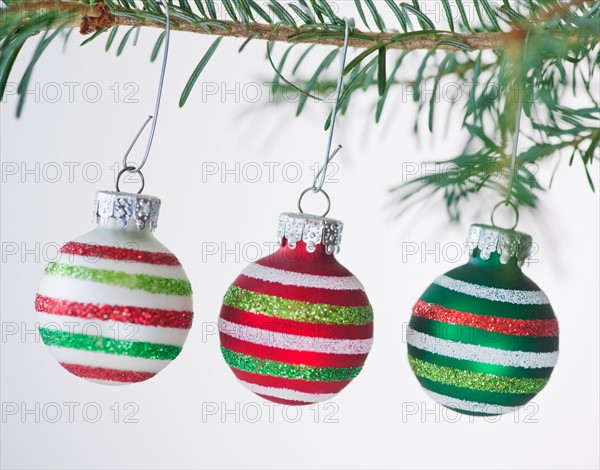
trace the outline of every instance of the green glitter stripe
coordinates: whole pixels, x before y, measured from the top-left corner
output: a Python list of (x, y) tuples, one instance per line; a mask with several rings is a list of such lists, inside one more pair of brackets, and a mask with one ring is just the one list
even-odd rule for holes
[(514, 304), (479, 298), (451, 290), (433, 283), (427, 289), (420, 298), (425, 302), (443, 306), (443, 307), (469, 313), (480, 315), (485, 315), (528, 320), (544, 319), (556, 319), (552, 308), (549, 304), (539, 305), (528, 305)]
[(44, 272), (48, 275), (53, 275), (60, 276), (112, 285), (135, 290), (141, 290), (157, 294), (188, 296), (192, 296), (192, 290), (190, 282), (186, 280), (142, 274), (130, 274), (125, 272), (91, 268), (79, 266), (50, 262)]
[(491, 374), (467, 371), (444, 366), (440, 366), (409, 356), (409, 362), (414, 373), (418, 376), (438, 382), (461, 387), (484, 391), (489, 391), (499, 393), (538, 393), (546, 384), (549, 379), (533, 378), (514, 378), (498, 376)]
[(510, 335), (485, 330), (469, 326), (457, 325), (426, 319), (422, 317), (412, 316), (409, 323), (410, 327), (419, 332), (428, 334), (437, 338), (458, 342), (483, 346), (510, 351), (541, 352), (553, 352), (557, 351), (559, 342), (558, 337), (534, 337)]
[(423, 378), (424, 377), (417, 377), (422, 386), (426, 389), (436, 393), (454, 398), (463, 400), (502, 406), (520, 406), (525, 404), (535, 397), (536, 393), (526, 394), (519, 394), (499, 393), (483, 391), (449, 385)]
[(124, 355), (149, 359), (168, 360), (176, 359), (182, 348), (178, 346), (157, 344), (152, 343), (123, 340), (118, 340), (106, 337), (81, 334), (43, 328), (39, 328), (40, 335), (46, 345), (52, 346), (101, 352), (109, 354)]
[(510, 366), (505, 366), (454, 358), (419, 349), (411, 345), (408, 345), (408, 354), (413, 357), (435, 364), (439, 366), (443, 366), (470, 371), (509, 377), (536, 378), (549, 378), (553, 370), (551, 367), (539, 368), (530, 368)]
[(301, 301), (290, 300), (246, 290), (231, 284), (225, 295), (223, 303), (228, 306), (244, 311), (257, 314), (261, 314), (277, 318), (312, 323), (348, 325), (364, 325), (373, 321), (373, 313), (371, 305), (351, 307), (312, 303)]
[(221, 347), (221, 350), (227, 364), (232, 367), (247, 372), (292, 379), (329, 382), (334, 381), (345, 381), (350, 380), (357, 376), (363, 367), (347, 368), (331, 368), (315, 367), (303, 365), (290, 364), (258, 358), (253, 356), (237, 352)]

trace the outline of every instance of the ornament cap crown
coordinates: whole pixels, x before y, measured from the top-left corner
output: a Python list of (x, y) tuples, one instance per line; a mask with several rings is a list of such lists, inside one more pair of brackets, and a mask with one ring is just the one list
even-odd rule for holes
[(116, 219), (120, 227), (127, 228), (131, 222), (135, 222), (135, 227), (140, 230), (147, 228), (151, 231), (154, 231), (157, 225), (161, 201), (159, 198), (149, 195), (110, 191), (98, 191), (96, 194), (93, 216), (94, 221), (98, 224), (106, 225), (110, 219)]
[(488, 260), (492, 253), (498, 253), (501, 264), (506, 264), (514, 257), (520, 268), (531, 253), (532, 245), (532, 237), (528, 234), (509, 229), (504, 229), (499, 227), (481, 224), (474, 224), (470, 227), (467, 241), (470, 251), (471, 256), (475, 256), (475, 251), (477, 248), (479, 257), (484, 260)]
[(340, 249), (343, 227), (343, 222), (337, 220), (315, 215), (300, 213), (283, 213), (279, 216), (278, 229), (278, 239), (281, 241), (286, 240), (288, 245), (291, 249), (295, 249), (299, 241), (303, 241), (306, 245), (306, 250), (311, 253), (316, 250), (317, 245), (322, 244), (325, 248), (327, 254), (333, 254), (338, 253)]

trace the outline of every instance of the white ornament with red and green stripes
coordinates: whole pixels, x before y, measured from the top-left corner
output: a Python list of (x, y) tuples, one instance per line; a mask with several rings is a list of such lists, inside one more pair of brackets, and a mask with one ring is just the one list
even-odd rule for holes
[(102, 384), (124, 384), (144, 381), (154, 376), (178, 356), (187, 337), (193, 318), (191, 285), (178, 259), (154, 237), (152, 232), (157, 222), (160, 200), (151, 196), (103, 191), (96, 195), (95, 216), (97, 226), (94, 230), (64, 245), (58, 258), (47, 265), (35, 302), (41, 338), (61, 365), (75, 375)]

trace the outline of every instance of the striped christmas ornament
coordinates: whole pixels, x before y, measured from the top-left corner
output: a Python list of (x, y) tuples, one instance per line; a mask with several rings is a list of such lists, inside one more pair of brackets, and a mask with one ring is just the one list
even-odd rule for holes
[(192, 292), (190, 283), (178, 259), (154, 237), (152, 232), (156, 225), (160, 200), (150, 196), (102, 191), (97, 194), (95, 214), (98, 225), (94, 230), (63, 246), (57, 258), (46, 266), (35, 303), (40, 336), (55, 357), (66, 370), (82, 378), (105, 384), (124, 384), (148, 380), (169, 364), (180, 353), (192, 323)]
[(468, 241), (473, 250), (469, 262), (437, 278), (415, 304), (407, 331), (408, 357), (411, 368), (429, 395), (440, 404), (460, 412), (473, 415), (496, 415), (510, 412), (530, 401), (547, 383), (557, 360), (558, 352), (558, 323), (546, 296), (533, 281), (523, 274), (521, 267), (531, 248), (531, 237), (526, 234), (484, 225), (472, 225)]
[(279, 226), (280, 247), (275, 253), (248, 266), (227, 290), (219, 319), (219, 326), (222, 354), (238, 380), (247, 388), (265, 399), (288, 405), (303, 405), (328, 400), (344, 388), (361, 371), (373, 342), (373, 312), (362, 284), (335, 259), (341, 237), (342, 223), (331, 219), (303, 214), (281, 214)]

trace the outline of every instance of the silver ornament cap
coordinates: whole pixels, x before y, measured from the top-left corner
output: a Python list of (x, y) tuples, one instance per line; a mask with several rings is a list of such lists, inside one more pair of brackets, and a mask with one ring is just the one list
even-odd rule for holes
[(525, 233), (483, 224), (474, 224), (470, 227), (467, 241), (470, 251), (470, 255), (474, 256), (475, 249), (479, 249), (479, 257), (484, 260), (488, 260), (492, 253), (498, 253), (501, 264), (506, 264), (514, 257), (520, 268), (531, 253), (533, 240), (531, 236)]
[(161, 201), (159, 198), (147, 195), (112, 191), (98, 191), (96, 194), (93, 217), (96, 223), (106, 225), (110, 219), (116, 219), (120, 227), (127, 228), (132, 221), (138, 229), (142, 230), (149, 226), (150, 231), (154, 231), (157, 225)]
[(340, 249), (343, 227), (343, 222), (337, 220), (315, 215), (300, 213), (283, 213), (279, 216), (278, 229), (278, 238), (280, 241), (286, 240), (288, 245), (291, 249), (295, 249), (299, 241), (303, 241), (306, 245), (306, 250), (311, 253), (316, 250), (317, 245), (322, 244), (325, 248), (327, 254), (333, 254), (338, 253)]

